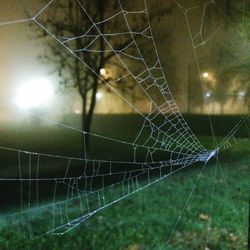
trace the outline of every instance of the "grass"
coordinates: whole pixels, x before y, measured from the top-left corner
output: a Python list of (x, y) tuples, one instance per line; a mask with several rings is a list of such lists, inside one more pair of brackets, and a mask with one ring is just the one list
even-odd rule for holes
[[(28, 241), (23, 238), (21, 225), (0, 228), (0, 249), (7, 249), (120, 249), (166, 249), (166, 244), (176, 221), (202, 168), (196, 167), (179, 173), (160, 182), (122, 201), (118, 205), (114, 205), (100, 212), (88, 220), (76, 230), (62, 236), (48, 236)], [(248, 205), (248, 199), (247, 186), (249, 181), (248, 174), (249, 169), (247, 165), (235, 162), (230, 164), (225, 163), (221, 166), (230, 190), (229, 196), (220, 167), (217, 167), (217, 173), (212, 213), (210, 213), (211, 199), (214, 178), (215, 164), (208, 164), (189, 201), (167, 249), (203, 249), (207, 240), (208, 220), (212, 219), (209, 231), (209, 241), (208, 245), (210, 249), (245, 249), (247, 237)], [(41, 219), (39, 227), (46, 226), (52, 219), (45, 214)], [(232, 195), (234, 203), (232, 201), (230, 195)]]
[[(250, 144), (248, 142), (220, 155), (221, 166), (212, 161), (206, 166), (186, 206), (185, 204), (197, 180), (202, 168), (202, 164), (197, 164), (175, 174), (99, 212), (73, 231), (62, 236), (56, 236), (48, 235), (30, 240), (24, 237), (22, 225), (18, 217), (9, 218), (5, 211), (0, 218), (0, 249), (109, 249), (140, 250), (147, 249), (167, 249), (171, 250), (192, 249), (204, 249), (208, 240), (208, 249), (246, 249), (248, 216), (249, 164), (250, 160), (249, 153)], [(41, 127), (34, 130), (27, 128), (20, 133), (20, 128), (9, 127), (8, 129), (2, 129), (1, 140), (5, 146), (9, 146), (42, 152), (66, 154), (71, 155), (81, 155), (81, 139), (78, 134), (71, 131), (67, 133), (62, 129), (51, 127)], [(110, 150), (117, 150), (114, 158), (125, 157), (121, 148), (116, 145), (111, 148), (103, 146), (102, 142), (92, 141), (93, 146), (97, 156), (101, 158), (108, 155)], [(48, 228), (52, 226), (51, 211), (45, 209), (36, 214), (35, 230)], [(9, 163), (17, 165), (17, 154), (8, 154), (4, 151), (0, 152), (2, 161), (0, 173), (8, 175), (13, 174), (13, 169), (5, 165), (7, 159)], [(113, 137), (120, 136), (126, 138), (127, 134), (121, 133), (121, 125), (115, 130), (108, 125), (116, 122), (104, 120), (106, 132), (95, 124), (94, 131), (106, 134), (112, 132)], [(134, 119), (131, 115), (127, 129), (130, 136), (135, 132)], [(211, 146), (211, 138), (207, 136), (201, 136), (201, 141), (208, 146)], [(169, 238), (184, 206), (183, 213), (171, 238)], [(52, 171), (53, 166), (46, 163), (43, 172)], [(79, 206), (71, 208), (73, 213), (78, 213)], [(127, 118), (116, 117), (118, 123), (122, 124), (122, 120)], [(12, 194), (2, 187), (2, 194)], [(40, 203), (46, 206), (46, 195)], [(121, 190), (113, 188), (114, 194)], [(54, 171), (59, 168), (56, 164)], [(9, 208), (15, 210), (15, 206)], [(213, 189), (215, 190), (212, 200)], [(210, 228), (208, 225), (211, 219)]]

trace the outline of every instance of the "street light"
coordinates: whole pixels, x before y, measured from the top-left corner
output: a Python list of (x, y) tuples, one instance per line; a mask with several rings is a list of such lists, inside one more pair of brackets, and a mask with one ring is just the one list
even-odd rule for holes
[(107, 73), (107, 72), (105, 68), (101, 68), (100, 71), (100, 75), (104, 77), (106, 77)]
[(212, 95), (211, 92), (206, 92), (205, 95), (206, 98), (212, 97), (210, 96)]
[(103, 97), (103, 93), (99, 92), (96, 93), (96, 98), (99, 99), (101, 99)]
[(239, 97), (244, 97), (246, 95), (245, 91), (239, 91), (238, 94)]
[(206, 78), (210, 75), (206, 72), (205, 72), (201, 75), (205, 78)]
[(27, 110), (34, 108), (38, 108), (46, 106), (46, 105), (49, 106), (49, 104), (52, 100), (54, 94), (54, 90), (53, 86), (51, 82), (48, 78), (44, 77), (46, 78), (36, 78), (26, 82), (26, 83), (21, 84), (17, 90), (17, 92), (15, 98), (15, 102), (18, 107), (22, 109)]

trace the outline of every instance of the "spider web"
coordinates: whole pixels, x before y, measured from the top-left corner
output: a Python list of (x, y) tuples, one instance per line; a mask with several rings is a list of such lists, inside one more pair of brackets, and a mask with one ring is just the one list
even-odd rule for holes
[[(133, 156), (130, 160), (119, 160), (93, 159), (88, 157), (87, 153), (81, 158), (35, 152), (0, 146), (1, 150), (9, 152), (16, 161), (16, 167), (11, 176), (3, 176), (0, 181), (13, 182), (20, 193), (21, 212), (7, 216), (15, 219), (15, 223), (21, 223), (24, 233), (29, 238), (45, 234), (63, 234), (75, 228), (100, 211), (140, 191), (197, 162), (203, 162), (204, 165), (176, 224), (170, 237), (174, 232), (208, 161), (213, 157), (217, 157), (218, 152), (227, 149), (241, 140), (237, 138), (237, 133), (243, 125), (250, 134), (250, 123), (248, 114), (241, 119), (220, 143), (215, 143), (214, 149), (208, 150), (199, 141), (186, 122), (176, 104), (169, 88), (157, 50), (149, 18), (146, 0), (140, 10), (126, 10), (121, 0), (117, 1), (119, 8), (110, 16), (98, 21), (94, 20), (82, 1), (75, 0), (80, 13), (89, 19), (90, 27), (86, 30), (82, 27), (82, 33), (74, 37), (64, 34), (58, 34), (44, 24), (41, 17), (48, 11), (54, 11), (58, 0), (51, 0), (35, 15), (30, 18), (1, 23), (0, 26), (26, 22), (33, 22), (73, 57), (79, 61), (83, 67), (88, 69), (112, 89), (113, 93), (117, 95), (141, 117), (143, 122), (135, 137), (129, 141), (80, 130), (44, 117), (37, 117), (77, 133), (85, 138), (87, 134), (98, 141), (124, 148), (128, 155)], [(207, 30), (205, 26), (206, 11), (211, 5), (218, 10), (217, 4), (213, 1), (187, 8), (176, 1), (176, 5), (184, 16), (196, 60), (198, 70), (201, 76), (200, 66), (196, 50), (204, 45), (217, 34), (227, 21), (223, 17), (220, 25), (213, 30)], [(103, 53), (112, 52), (118, 63), (124, 69), (123, 75), (109, 81), (105, 80), (96, 70), (79, 56), (79, 52), (94, 53)], [(133, 81), (141, 90), (150, 104), (149, 113), (145, 114), (141, 111), (112, 84), (122, 80)], [(102, 34), (100, 24), (105, 23), (106, 26), (115, 23), (118, 18), (123, 18), (123, 30), (114, 32), (111, 30)], [(133, 30), (128, 18), (142, 14), (146, 21), (142, 30)], [(197, 28), (191, 27), (190, 14), (198, 9), (202, 9), (201, 21)], [(122, 48), (115, 48), (109, 39), (124, 37), (130, 37), (131, 42)], [(137, 40), (138, 36), (146, 42), (152, 54), (149, 61)], [(60, 166), (60, 174), (44, 174), (40, 169), (49, 164), (55, 168)], [(80, 39), (87, 39), (86, 47), (78, 48), (72, 47), (72, 42)], [(45, 203), (40, 195), (43, 188), (49, 191), (52, 200)], [(46, 214), (47, 222), (47, 229), (39, 227), (39, 216)], [(95, 44), (100, 38), (104, 41), (105, 46), (104, 50), (96, 49)], [(131, 63), (138, 64), (139, 72), (130, 67)], [(205, 94), (205, 89), (201, 79), (201, 86)], [(211, 130), (213, 134), (213, 127), (210, 119)]]

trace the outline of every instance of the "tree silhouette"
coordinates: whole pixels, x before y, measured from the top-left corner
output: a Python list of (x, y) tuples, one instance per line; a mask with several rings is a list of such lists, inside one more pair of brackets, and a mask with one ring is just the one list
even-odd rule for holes
[[(99, 71), (104, 68), (113, 68), (116, 73), (116, 79), (119, 79), (119, 75), (123, 70), (123, 66), (119, 61), (122, 56), (136, 71), (140, 70), (133, 61), (133, 56), (138, 55), (138, 47), (146, 49), (148, 43), (144, 43), (149, 31), (144, 1), (113, 1), (96, 0), (90, 1), (73, 1), (55, 1), (38, 17), (39, 21), (48, 32), (42, 31), (37, 31), (40, 38), (47, 39), (47, 51), (42, 58), (52, 63), (62, 79), (61, 84), (66, 88), (76, 88), (81, 97), (82, 101), (82, 127), (83, 131), (88, 132), (84, 136), (85, 144), (85, 150), (89, 150), (89, 134), (91, 127), (94, 111), (96, 104), (96, 95), (99, 87), (103, 84), (106, 84), (111, 80)], [(153, 3), (152, 9), (153, 9), (152, 15), (156, 21), (164, 14), (168, 14), (174, 7), (160, 8), (155, 13), (156, 7)], [(128, 87), (129, 91), (133, 90), (131, 83), (127, 83), (120, 80), (115, 83), (122, 84), (122, 92)], [(62, 46), (58, 46), (55, 42), (48, 39), (52, 33)], [(69, 50), (75, 53), (76, 57), (69, 56)], [(61, 48), (63, 46), (69, 48), (68, 51)], [(86, 62), (87, 67), (83, 66), (82, 62)], [(159, 4), (164, 1), (159, 1)]]

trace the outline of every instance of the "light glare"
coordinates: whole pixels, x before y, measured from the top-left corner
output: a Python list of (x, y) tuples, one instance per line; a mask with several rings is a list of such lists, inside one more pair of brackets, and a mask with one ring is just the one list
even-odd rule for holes
[(100, 69), (100, 74), (103, 76), (107, 75), (106, 74), (106, 70), (103, 68)]
[(208, 76), (208, 73), (206, 72), (204, 72), (202, 76), (205, 78), (209, 77)]
[(206, 92), (205, 95), (207, 98), (211, 97), (211, 93), (210, 92)]
[(239, 97), (244, 97), (245, 95), (245, 91), (239, 91), (238, 94)]
[(97, 92), (96, 94), (96, 98), (99, 99), (101, 99), (103, 95), (101, 92)]
[(27, 109), (36, 108), (47, 105), (52, 97), (54, 93), (54, 90), (51, 83), (48, 79), (41, 78), (41, 79), (32, 80), (32, 81), (22, 84), (19, 88), (17, 92), (15, 100), (15, 104), (20, 108), (23, 109)]

